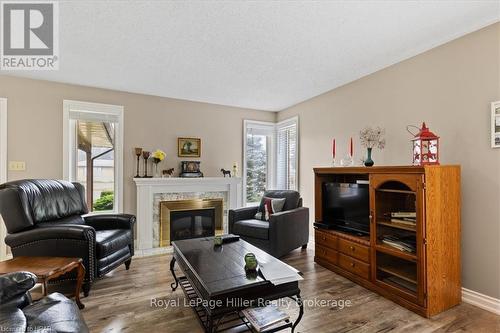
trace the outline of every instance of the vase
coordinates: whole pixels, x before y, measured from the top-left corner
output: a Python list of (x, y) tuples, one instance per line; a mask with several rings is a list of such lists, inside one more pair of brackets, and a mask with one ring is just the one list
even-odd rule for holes
[(160, 163), (154, 163), (155, 168), (154, 175), (155, 178), (159, 178), (160, 176), (158, 169), (158, 164)]
[(256, 269), (258, 263), (255, 254), (251, 253), (247, 253), (244, 258), (245, 262), (245, 269), (251, 271)]
[(370, 167), (374, 165), (374, 162), (371, 157), (372, 152), (372, 148), (367, 148), (367, 157), (364, 162), (364, 164), (366, 167)]

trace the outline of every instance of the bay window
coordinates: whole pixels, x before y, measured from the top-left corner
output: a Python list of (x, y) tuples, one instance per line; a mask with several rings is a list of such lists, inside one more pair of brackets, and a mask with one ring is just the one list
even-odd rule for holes
[(298, 118), (296, 117), (277, 123), (244, 120), (244, 160), (243, 167), (244, 189), (244, 200), (247, 205), (254, 205), (258, 204), (265, 190), (272, 189), (287, 189), (298, 190)]

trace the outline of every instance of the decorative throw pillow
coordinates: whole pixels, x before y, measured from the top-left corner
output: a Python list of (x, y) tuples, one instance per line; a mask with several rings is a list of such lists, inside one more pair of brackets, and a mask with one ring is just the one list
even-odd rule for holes
[(265, 221), (269, 221), (270, 215), (277, 213), (282, 211), (285, 204), (286, 198), (275, 198), (263, 197), (260, 204), (258, 211), (255, 216), (255, 219), (257, 219)]

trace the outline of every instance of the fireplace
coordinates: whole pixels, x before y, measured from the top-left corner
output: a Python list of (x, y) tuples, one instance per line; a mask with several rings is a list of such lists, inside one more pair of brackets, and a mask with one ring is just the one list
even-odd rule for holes
[(169, 246), (171, 241), (185, 239), (211, 236), (215, 236), (216, 230), (222, 230), (223, 204), (223, 199), (191, 199), (187, 200), (160, 201), (160, 247)]

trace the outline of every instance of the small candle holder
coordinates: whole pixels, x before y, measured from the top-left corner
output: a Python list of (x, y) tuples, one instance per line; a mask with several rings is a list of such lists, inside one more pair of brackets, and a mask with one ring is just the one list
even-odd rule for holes
[(137, 157), (136, 174), (135, 178), (140, 178), (139, 172), (140, 158), (142, 154), (142, 148), (135, 148), (135, 154)]
[(352, 156), (348, 155), (346, 155), (341, 161), (341, 166), (347, 167), (348, 166), (352, 166), (354, 163)]
[(148, 176), (147, 172), (148, 170), (147, 164), (148, 160), (151, 155), (151, 152), (147, 151), (143, 151), (142, 154), (144, 161), (144, 174), (143, 178), (152, 178), (152, 176)]

